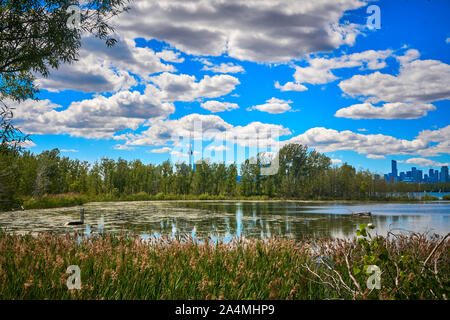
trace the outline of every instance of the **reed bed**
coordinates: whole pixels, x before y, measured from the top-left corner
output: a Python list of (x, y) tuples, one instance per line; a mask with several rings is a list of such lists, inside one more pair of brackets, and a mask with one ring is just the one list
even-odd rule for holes
[(40, 198), (32, 198), (24, 200), (22, 205), (24, 209), (36, 209), (55, 208), (77, 206), (82, 205), (89, 202), (88, 198), (80, 194), (74, 193), (65, 193), (67, 194), (46, 195)]
[[(447, 238), (414, 234), (408, 236), (360, 237), (349, 240), (305, 238), (299, 241), (285, 239), (253, 240), (242, 239), (226, 243), (198, 242), (188, 237), (174, 238), (159, 238), (146, 241), (136, 235), (116, 234), (103, 234), (82, 238), (78, 235), (41, 234), (37, 236), (9, 234), (2, 232), (0, 236), (0, 299), (334, 299), (447, 299), (449, 292), (449, 242)], [(365, 285), (369, 276), (365, 271), (368, 264), (379, 266), (381, 273), (381, 289), (370, 289)], [(81, 289), (69, 290), (66, 284), (70, 274), (65, 272), (69, 265), (78, 265), (81, 270)]]

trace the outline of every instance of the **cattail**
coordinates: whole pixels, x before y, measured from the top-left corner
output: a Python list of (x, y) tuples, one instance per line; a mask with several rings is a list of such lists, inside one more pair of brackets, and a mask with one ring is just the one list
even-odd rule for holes
[(33, 279), (29, 279), (26, 283), (25, 281), (24, 288), (27, 289), (33, 285)]

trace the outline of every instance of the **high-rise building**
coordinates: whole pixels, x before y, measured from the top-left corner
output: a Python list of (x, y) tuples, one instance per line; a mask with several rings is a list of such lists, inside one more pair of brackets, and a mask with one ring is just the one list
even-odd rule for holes
[(449, 175), (448, 168), (447, 166), (443, 166), (441, 167), (440, 182), (448, 182), (449, 180)]
[(418, 180), (417, 174), (418, 175), (417, 169), (416, 167), (412, 167), (411, 170), (411, 175), (412, 179), (414, 182)]
[(423, 180), (423, 174), (422, 170), (417, 170), (417, 175), (416, 179), (417, 178), (416, 182), (422, 182)]
[(398, 177), (397, 165), (397, 161), (396, 160), (392, 160), (391, 162), (391, 166), (392, 170), (391, 172), (393, 177), (396, 178)]

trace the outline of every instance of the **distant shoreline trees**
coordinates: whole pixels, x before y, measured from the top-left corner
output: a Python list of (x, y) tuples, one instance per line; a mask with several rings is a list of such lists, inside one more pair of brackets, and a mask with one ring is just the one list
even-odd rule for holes
[(391, 193), (404, 194), (410, 192), (450, 190), (450, 184), (423, 185), (401, 183), (390, 184), (369, 171), (357, 170), (346, 162), (339, 167), (331, 165), (330, 159), (325, 155), (298, 144), (289, 144), (280, 149), (278, 169), (274, 175), (262, 175), (261, 171), (264, 165), (259, 155), (256, 159), (247, 159), (239, 166), (235, 164), (213, 163), (207, 159), (196, 163), (195, 169), (184, 163), (171, 164), (168, 160), (160, 164), (144, 164), (140, 160), (128, 161), (120, 158), (116, 160), (104, 158), (91, 164), (86, 161), (74, 160), (61, 156), (58, 148), (35, 155), (29, 151), (0, 154), (0, 162), (8, 165), (11, 184), (7, 197), (8, 201), (0, 201), (0, 207), (4, 208), (27, 198), (68, 193), (78, 193), (93, 198), (122, 199), (132, 196), (144, 199), (149, 196), (165, 196), (170, 195), (206, 197), (211, 196), (220, 196), (225, 198), (254, 197), (313, 200), (381, 200)]

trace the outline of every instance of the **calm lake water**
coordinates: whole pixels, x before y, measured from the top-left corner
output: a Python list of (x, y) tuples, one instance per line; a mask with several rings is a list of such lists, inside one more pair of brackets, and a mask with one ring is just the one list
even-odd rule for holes
[[(260, 238), (275, 237), (300, 238), (304, 235), (316, 237), (329, 236), (343, 238), (353, 237), (359, 223), (373, 223), (376, 227), (375, 232), (384, 236), (389, 230), (399, 233), (412, 231), (445, 234), (450, 232), (450, 201), (414, 203), (344, 203), (272, 202), (225, 202), (203, 201), (201, 202), (118, 202), (85, 204), (85, 226), (64, 227), (65, 222), (79, 220), (79, 207), (33, 210), (0, 213), (0, 228), (12, 233), (25, 233), (50, 232), (63, 233), (76, 231), (87, 235), (102, 232), (118, 232), (122, 230), (136, 232), (144, 238), (157, 237), (163, 235), (174, 236), (188, 234), (195, 238), (227, 241), (234, 237), (253, 237)], [(355, 217), (350, 214), (359, 211), (372, 211), (372, 217)]]

